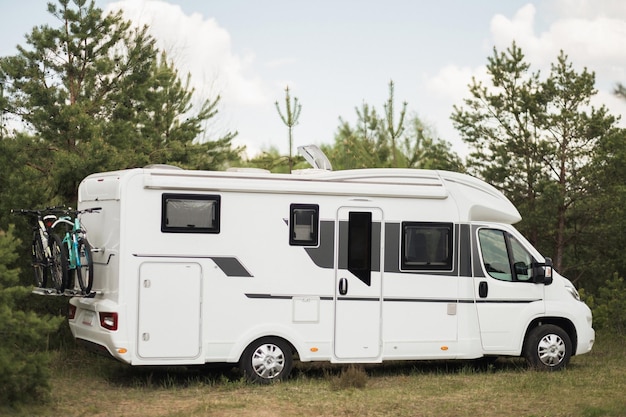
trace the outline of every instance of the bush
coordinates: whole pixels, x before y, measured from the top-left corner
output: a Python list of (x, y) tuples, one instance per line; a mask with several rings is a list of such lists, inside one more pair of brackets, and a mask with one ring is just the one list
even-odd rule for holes
[(604, 285), (598, 289), (596, 296), (585, 296), (584, 299), (593, 311), (594, 329), (605, 331), (619, 335), (626, 335), (626, 284), (623, 278), (619, 277), (618, 274), (614, 274), (612, 279), (606, 281)]
[(330, 383), (332, 390), (340, 390), (353, 388), (362, 389), (366, 387), (368, 379), (368, 376), (362, 366), (355, 365), (351, 365), (343, 368), (340, 375), (331, 378)]
[(33, 312), (18, 308), (19, 302), (30, 295), (30, 288), (19, 285), (19, 268), (12, 268), (18, 258), (15, 250), (19, 243), (13, 233), (13, 226), (6, 232), (0, 231), (0, 403), (6, 405), (14, 405), (18, 403), (41, 401), (46, 399), (49, 389), (49, 354), (47, 350), (48, 335), (57, 330), (63, 319), (59, 317), (49, 316), (40, 316)]

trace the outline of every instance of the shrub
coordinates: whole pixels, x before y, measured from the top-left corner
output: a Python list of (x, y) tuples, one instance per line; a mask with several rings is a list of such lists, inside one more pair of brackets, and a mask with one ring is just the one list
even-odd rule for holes
[(619, 277), (618, 274), (614, 274), (612, 279), (606, 281), (604, 285), (598, 289), (596, 297), (588, 296), (584, 299), (592, 309), (594, 318), (594, 329), (601, 330), (620, 335), (626, 335), (626, 284), (623, 278)]
[(331, 388), (334, 390), (339, 390), (352, 388), (356, 388), (360, 389), (365, 388), (367, 384), (368, 376), (363, 367), (355, 365), (351, 365), (347, 367), (344, 367), (339, 375), (331, 378)]
[(9, 227), (7, 232), (0, 231), (0, 403), (6, 405), (14, 405), (18, 403), (44, 400), (47, 396), (49, 389), (49, 354), (47, 350), (48, 335), (57, 330), (63, 319), (59, 317), (47, 316), (40, 316), (33, 312), (19, 308), (20, 302), (30, 294), (30, 289), (19, 285), (19, 268), (12, 268), (18, 258), (15, 250), (19, 243), (13, 233), (13, 227)]

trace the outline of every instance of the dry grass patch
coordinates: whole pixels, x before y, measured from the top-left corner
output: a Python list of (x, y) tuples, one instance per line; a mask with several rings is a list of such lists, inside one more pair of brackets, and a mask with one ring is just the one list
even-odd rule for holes
[(449, 416), (493, 417), (497, 416), (614, 417), (626, 415), (626, 344), (624, 339), (614, 340), (600, 338), (593, 353), (573, 358), (571, 365), (563, 372), (548, 373), (528, 370), (520, 359), (499, 360), (495, 365), (484, 366), (471, 362), (401, 362), (376, 365), (342, 367), (328, 364), (297, 364), (293, 378), (285, 382), (266, 386), (246, 384), (233, 369), (133, 368), (79, 351), (60, 354), (53, 370), (51, 401), (46, 404), (9, 410), (0, 408), (0, 416), (122, 416), (126, 417), (273, 416)]

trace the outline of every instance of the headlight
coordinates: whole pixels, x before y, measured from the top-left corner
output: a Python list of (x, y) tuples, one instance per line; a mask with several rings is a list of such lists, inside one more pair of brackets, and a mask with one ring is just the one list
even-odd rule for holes
[(566, 286), (566, 288), (571, 295), (578, 301), (581, 301), (580, 296), (578, 292), (575, 288), (570, 286)]

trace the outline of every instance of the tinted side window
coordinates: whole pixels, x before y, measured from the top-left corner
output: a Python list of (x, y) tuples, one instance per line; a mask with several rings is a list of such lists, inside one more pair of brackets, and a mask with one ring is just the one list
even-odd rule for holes
[(289, 229), (290, 233), (290, 245), (309, 246), (318, 246), (319, 214), (319, 205), (303, 204), (290, 204), (290, 211)]
[(453, 223), (408, 222), (402, 223), (402, 236), (401, 249), (402, 253), (401, 262), (402, 269), (417, 270), (452, 270), (453, 250)]
[(371, 285), (371, 264), (372, 258), (371, 254), (372, 242), (372, 212), (349, 212), (348, 239), (348, 270), (352, 273), (364, 283), (369, 286)]
[(162, 199), (162, 207), (161, 232), (184, 233), (219, 233), (220, 229), (220, 196), (212, 195), (170, 194), (163, 194)]
[(501, 230), (491, 229), (481, 229), (478, 236), (483, 259), (483, 263), (486, 271), (491, 277), (501, 280), (510, 281), (528, 281), (531, 277), (530, 273), (534, 259), (527, 250), (523, 247), (520, 242), (508, 233)]

